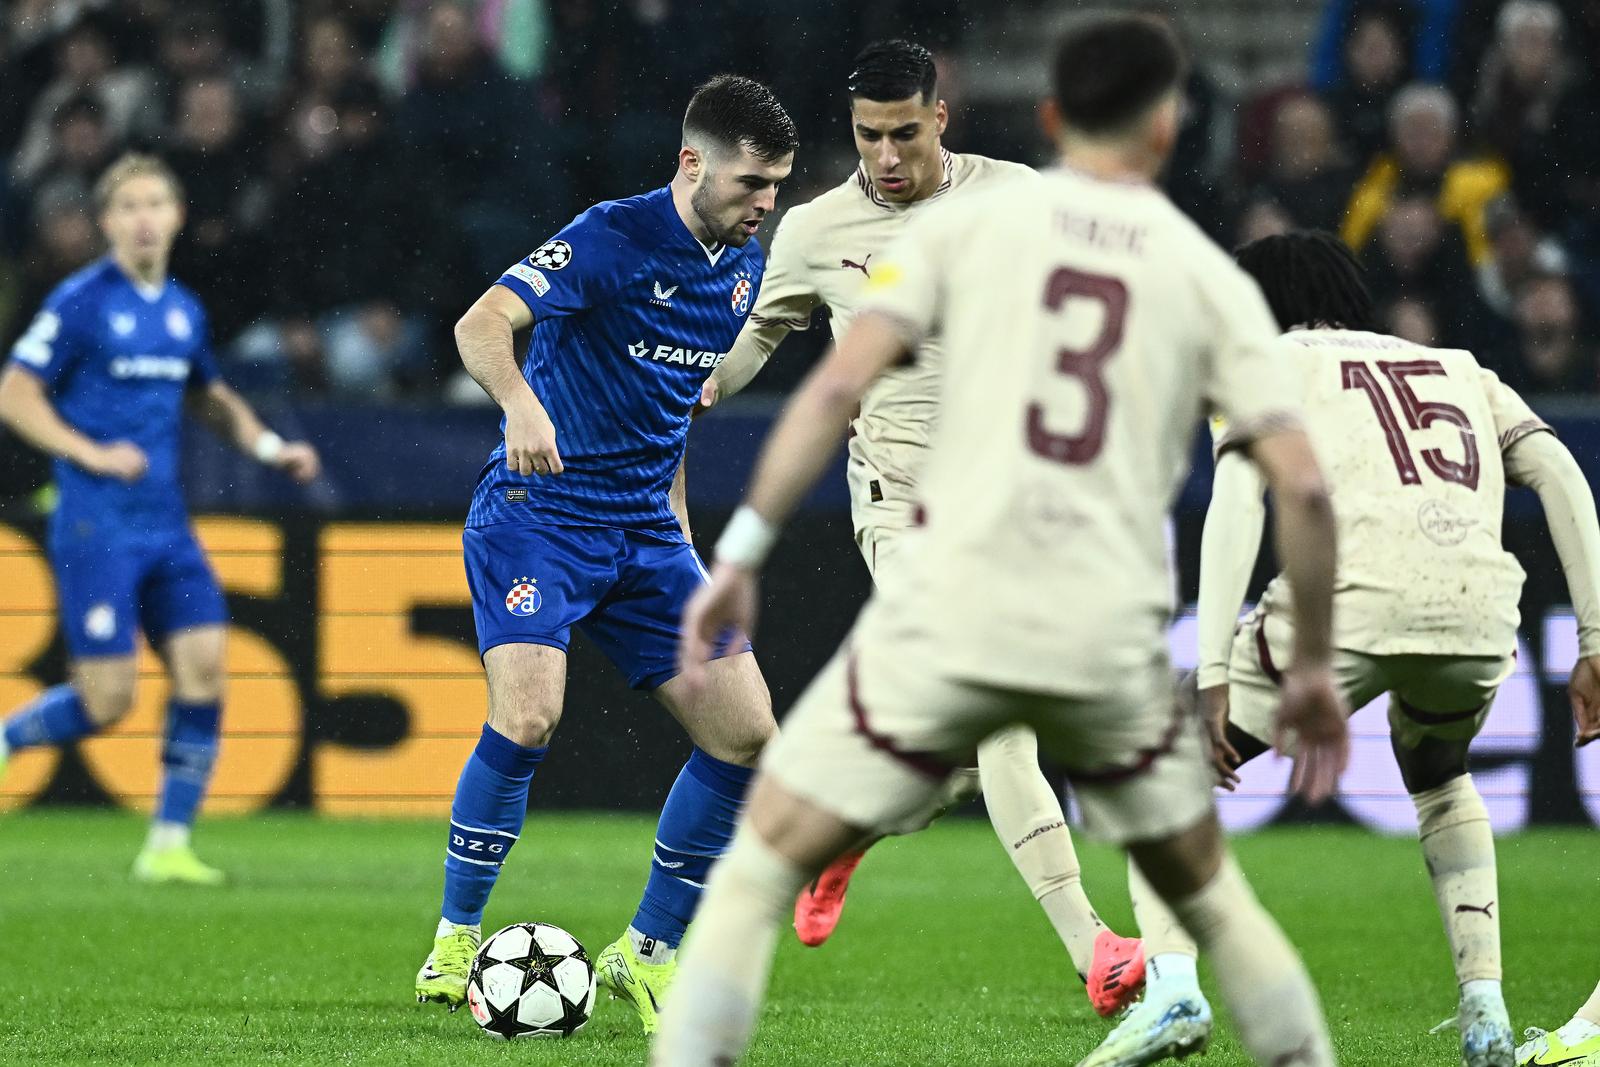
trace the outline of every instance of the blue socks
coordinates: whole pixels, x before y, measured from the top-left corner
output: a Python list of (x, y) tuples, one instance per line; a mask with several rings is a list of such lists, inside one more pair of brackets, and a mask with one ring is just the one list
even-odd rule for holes
[(208, 786), (218, 750), (220, 727), (220, 704), (216, 702), (185, 702), (174, 699), (169, 703), (162, 753), (164, 775), (155, 815), (157, 822), (187, 826), (192, 824)]
[(11, 751), (39, 746), (64, 745), (95, 732), (97, 727), (90, 719), (74, 689), (69, 685), (60, 685), (47, 690), (12, 715), (4, 724), (3, 737), (6, 748)]
[(636, 935), (634, 948), (645, 962), (660, 962), (678, 946), (697, 906), (711, 866), (730, 844), (754, 769), (720, 761), (695, 748), (669, 793), (659, 820), (651, 873), (629, 934)]
[(478, 925), (498, 873), (522, 828), (526, 812), (529, 787), (535, 770), (548, 751), (547, 747), (529, 748), (516, 744), (485, 724), (478, 742), (461, 773), (454, 798), (445, 866), (445, 883), (442, 917), (453, 924)]

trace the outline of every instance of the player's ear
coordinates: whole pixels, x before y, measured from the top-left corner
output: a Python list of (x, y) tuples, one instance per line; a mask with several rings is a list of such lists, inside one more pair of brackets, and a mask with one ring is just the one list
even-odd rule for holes
[(681, 146), (678, 159), (679, 169), (692, 184), (700, 180), (704, 167), (704, 158), (698, 149), (688, 144)]
[(947, 127), (949, 115), (947, 104), (943, 99), (939, 99), (936, 105), (935, 124), (936, 132), (939, 136), (943, 135)]
[(1156, 105), (1148, 119), (1147, 134), (1149, 147), (1160, 158), (1164, 160), (1174, 150), (1181, 123), (1181, 100), (1175, 91)]
[(1045, 97), (1040, 100), (1036, 110), (1040, 130), (1052, 146), (1060, 145), (1063, 135), (1063, 123), (1059, 105), (1053, 97)]

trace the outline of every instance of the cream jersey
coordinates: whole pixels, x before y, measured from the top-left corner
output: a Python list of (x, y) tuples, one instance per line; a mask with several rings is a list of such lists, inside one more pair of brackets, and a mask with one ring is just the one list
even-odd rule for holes
[[(909, 221), (931, 206), (1005, 180), (1036, 179), (1034, 171), (1019, 164), (942, 151), (944, 179), (932, 197), (908, 205), (883, 200), (862, 167), (839, 186), (787, 212), (774, 235), (758, 300), (719, 377), (732, 377), (741, 387), (791, 330), (806, 330), (817, 307), (828, 307), (834, 336), (844, 335), (887, 246)], [(899, 526), (908, 524), (917, 471), (936, 412), (942, 345), (933, 339), (919, 350), (915, 361), (885, 374), (864, 397), (849, 443), (852, 510), (857, 530), (889, 520), (885, 513), (898, 504)], [(865, 514), (873, 503), (891, 505), (876, 510), (873, 522)]]
[(1216, 404), (1247, 434), (1294, 422), (1295, 415), (1274, 349), (1278, 332), (1257, 286), (1156, 189), (1059, 170), (1040, 177), (1021, 198), (1011, 189), (984, 190), (925, 213), (879, 258), (861, 309), (899, 321), (909, 346), (938, 337), (947, 356), (940, 379), (939, 414), (919, 478), (920, 524), (903, 534), (905, 559), (865, 611), (855, 638), (860, 643), (934, 639), (952, 676), (1020, 690), (1091, 696), (1112, 692), (1134, 671), (1162, 662), (1173, 587), (1163, 540), (1166, 514), (1187, 467), (1189, 448), (1206, 404)]
[[(1333, 496), (1340, 537), (1333, 638), (1337, 647), (1377, 655), (1420, 654), (1499, 657), (1514, 651), (1523, 569), (1500, 543), (1506, 476), (1501, 454), (1529, 434), (1550, 430), (1514, 391), (1464, 351), (1423, 348), (1391, 336), (1344, 330), (1294, 330), (1284, 335), (1279, 347), (1303, 405), (1305, 424)], [(1262, 602), (1272, 614), (1289, 609), (1289, 590), (1281, 574), (1269, 587)], [(1219, 454), (1232, 445), (1232, 435), (1219, 438)]]

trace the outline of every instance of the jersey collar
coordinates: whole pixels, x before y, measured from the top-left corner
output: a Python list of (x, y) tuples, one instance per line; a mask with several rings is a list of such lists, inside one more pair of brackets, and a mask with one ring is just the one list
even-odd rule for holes
[(953, 154), (941, 145), (940, 154), (942, 173), (942, 181), (933, 194), (922, 200), (909, 203), (893, 203), (884, 198), (879, 192), (867, 173), (864, 163), (859, 163), (854, 176), (854, 180), (868, 200), (880, 208), (893, 211), (904, 210), (937, 199), (954, 187), (955, 163)]
[(711, 265), (715, 267), (728, 246), (720, 242), (716, 242), (709, 246), (705, 245), (690, 231), (677, 211), (672, 195), (670, 185), (661, 190), (665, 212), (669, 219), (668, 225), (705, 254)]

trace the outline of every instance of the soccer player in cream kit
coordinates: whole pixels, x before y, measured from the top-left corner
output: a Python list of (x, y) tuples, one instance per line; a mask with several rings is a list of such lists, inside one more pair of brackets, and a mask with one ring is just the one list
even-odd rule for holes
[(914, 827), (955, 769), (996, 729), (1024, 722), (1065, 766), (1089, 830), (1123, 846), (1211, 958), (1242, 1042), (1255, 1062), (1276, 1067), (1332, 1067), (1335, 1061), (1316, 994), (1292, 946), (1254, 897), (1222, 840), (1200, 725), (1175, 702), (1166, 633), (1174, 603), (1164, 528), (1203, 411), (1222, 409), (1275, 494), (1279, 545), (1295, 595), (1295, 646), (1286, 660), (1279, 723), (1299, 734), (1295, 785), (1314, 802), (1330, 795), (1349, 753), (1345, 711), (1330, 669), (1331, 604), (1337, 536), (1327, 490), (1274, 360), (1276, 329), (1260, 290), (1152, 184), (1176, 142), (1183, 61), (1169, 30), (1141, 16), (1110, 16), (1082, 21), (1058, 47), (1046, 115), (1063, 162), (1020, 196), (1004, 184), (915, 218), (874, 263), (872, 286), (851, 328), (792, 398), (766, 444), (747, 498), (719, 539), (711, 583), (693, 597), (684, 620), (684, 680), (694, 686), (721, 632), (754, 624), (758, 570), (782, 523), (817, 479), (871, 384), (933, 336), (946, 340), (937, 419), (919, 476), (919, 522), (905, 533), (901, 566), (879, 583), (846, 643), (799, 700), (765, 754), (734, 843), (713, 873), (650, 1059), (658, 1067), (714, 1067), (738, 1061), (758, 1021), (779, 924), (798, 890), (862, 834)]
[[(504, 859), (522, 830), (530, 782), (561, 716), (570, 630), (577, 625), (619, 667), (632, 687), (651, 692), (684, 727), (695, 746), (663, 806), (646, 890), (628, 930), (596, 958), (601, 982), (636, 1009), (648, 1033), (675, 969), (673, 957), (712, 864), (730, 840), (756, 758), (775, 728), (769, 694), (747, 642), (723, 641), (712, 684), (691, 694), (677, 677), (678, 625), (687, 598), (706, 581), (704, 568), (688, 540), (679, 479), (690, 417), (707, 378), (731, 346), (759, 295), (765, 259), (754, 237), (790, 170), (797, 141), (793, 124), (768, 89), (748, 79), (723, 74), (697, 89), (686, 111), (676, 174), (668, 187), (590, 208), (502, 276), (459, 321), (455, 334), (464, 365), (504, 410), (503, 440), (481, 471), (462, 540), (489, 697), (487, 722), (457, 786), (446, 844), (444, 902), (433, 948), (416, 979), (417, 998), (460, 1005), (486, 902)], [(520, 365), (512, 349), (513, 331), (532, 325), (531, 343)]]
[[(808, 203), (788, 209), (773, 238), (759, 300), (728, 358), (713, 374), (710, 400), (730, 396), (750, 382), (790, 331), (808, 329), (814, 310), (826, 305), (835, 337), (846, 332), (888, 245), (924, 212), (1005, 183), (1020, 183), (1019, 197), (1038, 176), (1023, 165), (945, 150), (942, 143), (949, 111), (938, 95), (935, 64), (928, 50), (904, 39), (871, 43), (856, 56), (848, 82), (851, 124), (861, 163), (847, 180)], [(1097, 1012), (1108, 1017), (1126, 1006), (1143, 986), (1144, 956), (1138, 940), (1119, 937), (1101, 922), (1082, 888), (1080, 868), (1058, 794), (1039, 768), (1036, 737), (1023, 726), (999, 732), (978, 748), (977, 768), (954, 779), (948, 800), (965, 799), (980, 783), (997, 834), (1064, 944)], [(902, 558), (903, 534), (914, 525), (919, 473), (938, 414), (940, 375), (946, 357), (942, 342), (933, 338), (903, 365), (886, 372), (867, 392), (850, 430), (848, 474), (855, 539), (875, 582), (890, 579)], [(815, 946), (828, 939), (839, 920), (848, 883), (865, 850), (866, 842), (850, 850), (802, 892), (796, 902), (795, 927), (802, 941)]]
[(167, 668), (171, 690), (162, 743), (163, 776), (149, 839), (134, 864), (139, 881), (215, 885), (225, 876), (198, 858), (188, 838), (218, 755), (227, 610), (221, 589), (190, 528), (179, 477), (179, 445), (185, 406), (235, 446), (304, 483), (317, 475), (319, 460), (304, 442), (286, 442), (262, 425), (248, 403), (223, 382), (213, 353), (205, 313), (196, 295), (166, 274), (171, 247), (184, 221), (178, 177), (156, 157), (130, 154), (116, 161), (98, 181), (94, 195), (111, 252), (58, 285), (14, 348), (0, 381), (0, 418), (24, 440), (54, 457), (59, 502), (51, 517), (48, 543), (72, 677), (9, 716), (0, 735), (0, 770), (10, 752), (42, 745), (65, 745), (101, 731), (131, 711), (136, 683), (135, 634), (142, 631)]

